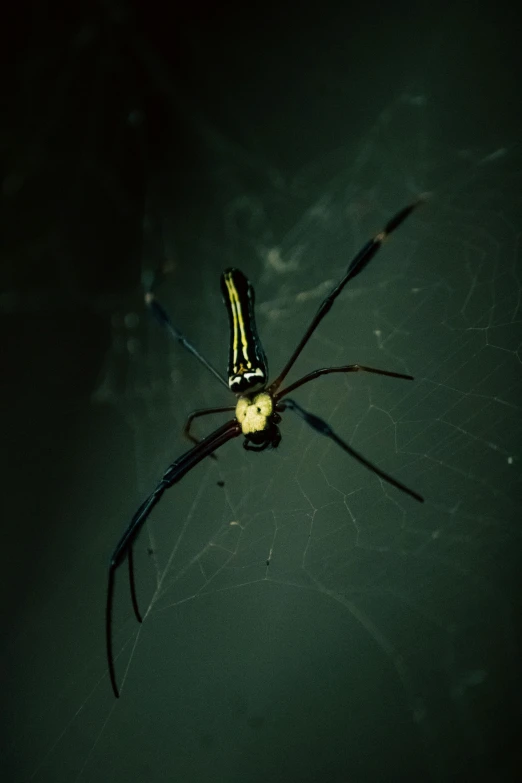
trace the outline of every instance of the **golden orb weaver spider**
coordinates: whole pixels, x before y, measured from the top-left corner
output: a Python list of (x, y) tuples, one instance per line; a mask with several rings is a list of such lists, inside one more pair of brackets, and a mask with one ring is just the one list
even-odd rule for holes
[[(375, 237), (367, 242), (351, 262), (344, 276), (324, 299), (304, 335), (277, 378), (268, 384), (268, 364), (256, 330), (254, 307), (254, 288), (242, 272), (233, 268), (226, 270), (221, 276), (221, 286), (230, 324), (230, 342), (227, 381), (174, 326), (168, 316), (151, 291), (146, 292), (145, 300), (152, 313), (162, 326), (191, 353), (227, 388), (238, 396), (236, 407), (218, 407), (193, 411), (187, 420), (183, 433), (196, 444), (191, 449), (169, 465), (155, 489), (139, 507), (111, 555), (109, 567), (106, 610), (106, 649), (110, 680), (115, 697), (119, 698), (112, 648), (112, 611), (116, 570), (127, 556), (129, 566), (129, 578), (132, 604), (137, 621), (142, 622), (135, 590), (132, 546), (152, 510), (166, 490), (178, 482), (205, 457), (214, 455), (215, 451), (232, 438), (244, 435), (244, 449), (258, 451), (279, 446), (281, 436), (278, 425), (281, 421), (281, 415), (287, 408), (299, 416), (313, 429), (332, 440), (347, 453), (382, 479), (419, 502), (424, 502), (420, 495), (380, 469), (340, 438), (324, 420), (308, 412), (293, 400), (286, 398), (289, 393), (322, 375), (333, 373), (366, 372), (413, 381), (412, 376), (357, 364), (317, 369), (278, 391), (281, 385), (311, 336), (347, 283), (362, 271), (376, 253), (384, 241), (422, 202), (422, 198), (399, 211)], [(194, 418), (210, 414), (233, 411), (236, 416), (200, 441), (189, 432)]]

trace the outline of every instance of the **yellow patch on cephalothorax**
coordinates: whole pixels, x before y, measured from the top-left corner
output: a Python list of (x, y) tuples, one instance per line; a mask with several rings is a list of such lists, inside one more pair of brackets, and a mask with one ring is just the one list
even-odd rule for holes
[(244, 435), (260, 432), (268, 428), (269, 424), (268, 420), (273, 411), (273, 406), (272, 399), (267, 392), (262, 392), (251, 398), (242, 396), (238, 400), (236, 408), (236, 417), (241, 426)]

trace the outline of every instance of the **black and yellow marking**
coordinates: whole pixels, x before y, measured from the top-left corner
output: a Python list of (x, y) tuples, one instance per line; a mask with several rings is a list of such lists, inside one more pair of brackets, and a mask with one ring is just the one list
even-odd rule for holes
[(228, 369), (228, 379), (229, 387), (234, 393), (242, 394), (251, 392), (265, 388), (268, 377), (268, 367), (266, 357), (257, 332), (254, 309), (255, 297), (253, 286), (241, 271), (231, 267), (222, 274), (221, 285), (224, 301), (228, 312), (230, 327), (230, 339)]

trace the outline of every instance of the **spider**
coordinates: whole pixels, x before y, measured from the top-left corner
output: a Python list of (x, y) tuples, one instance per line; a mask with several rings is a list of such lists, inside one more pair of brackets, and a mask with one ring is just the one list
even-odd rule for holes
[[(378, 234), (366, 243), (350, 263), (344, 276), (323, 300), (305, 333), (276, 379), (269, 383), (267, 360), (257, 333), (254, 308), (254, 288), (242, 272), (234, 268), (227, 269), (221, 276), (221, 287), (230, 325), (228, 380), (223, 377), (174, 326), (151, 290), (146, 292), (145, 301), (156, 320), (227, 388), (237, 396), (236, 406), (197, 409), (189, 415), (183, 433), (196, 445), (169, 465), (156, 487), (139, 507), (113, 551), (109, 565), (106, 610), (106, 648), (109, 674), (114, 696), (119, 699), (112, 648), (112, 612), (116, 570), (127, 556), (132, 605), (137, 621), (142, 622), (135, 589), (132, 547), (147, 518), (166, 490), (178, 482), (205, 457), (215, 457), (214, 452), (231, 439), (244, 435), (244, 449), (255, 451), (276, 448), (281, 440), (279, 425), (282, 413), (288, 409), (301, 418), (314, 430), (332, 440), (347, 453), (382, 479), (419, 502), (424, 502), (422, 497), (372, 463), (337, 435), (324, 420), (306, 410), (286, 395), (323, 375), (335, 373), (366, 372), (412, 381), (412, 376), (358, 364), (321, 368), (309, 373), (280, 390), (281, 385), (312, 335), (348, 282), (361, 272), (377, 252), (384, 241), (413, 211), (422, 202), (421, 198), (397, 213)], [(190, 431), (193, 420), (206, 415), (235, 411), (235, 416), (202, 440), (195, 438)]]

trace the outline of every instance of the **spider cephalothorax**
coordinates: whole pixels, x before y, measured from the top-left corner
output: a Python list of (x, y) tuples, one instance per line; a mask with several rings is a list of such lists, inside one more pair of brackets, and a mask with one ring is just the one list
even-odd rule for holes
[[(384, 239), (408, 217), (417, 205), (417, 201), (397, 213), (380, 233), (366, 243), (350, 264), (345, 275), (324, 299), (305, 333), (277, 378), (269, 384), (267, 360), (257, 333), (254, 310), (254, 289), (244, 274), (236, 269), (228, 269), (222, 274), (221, 284), (230, 324), (230, 345), (227, 381), (174, 326), (151, 290), (146, 293), (145, 301), (160, 324), (228, 389), (239, 396), (235, 407), (220, 407), (195, 410), (188, 418), (183, 433), (195, 443), (193, 448), (169, 465), (158, 485), (139, 508), (113, 551), (109, 566), (106, 612), (106, 639), (109, 674), (114, 696), (119, 697), (112, 648), (112, 612), (115, 572), (124, 559), (128, 558), (132, 601), (136, 618), (141, 622), (135, 590), (132, 560), (132, 546), (145, 521), (166, 490), (182, 479), (190, 470), (232, 438), (243, 435), (245, 449), (256, 451), (278, 447), (281, 437), (278, 425), (285, 410), (291, 410), (305, 421), (316, 432), (330, 439), (383, 480), (420, 502), (423, 498), (369, 461), (334, 432), (327, 422), (302, 408), (298, 403), (286, 397), (290, 392), (323, 375), (334, 373), (364, 372), (411, 380), (412, 376), (356, 364), (317, 369), (280, 390), (282, 383), (311, 336), (347, 283), (361, 272), (378, 250)], [(201, 416), (234, 411), (236, 416), (200, 441), (190, 431), (193, 420)]]
[(267, 391), (251, 395), (240, 396), (236, 406), (236, 418), (241, 427), (242, 433), (245, 437), (244, 448), (248, 450), (260, 451), (269, 447), (276, 448), (280, 443), (281, 435), (277, 424), (281, 421), (281, 417), (274, 409), (273, 399)]

